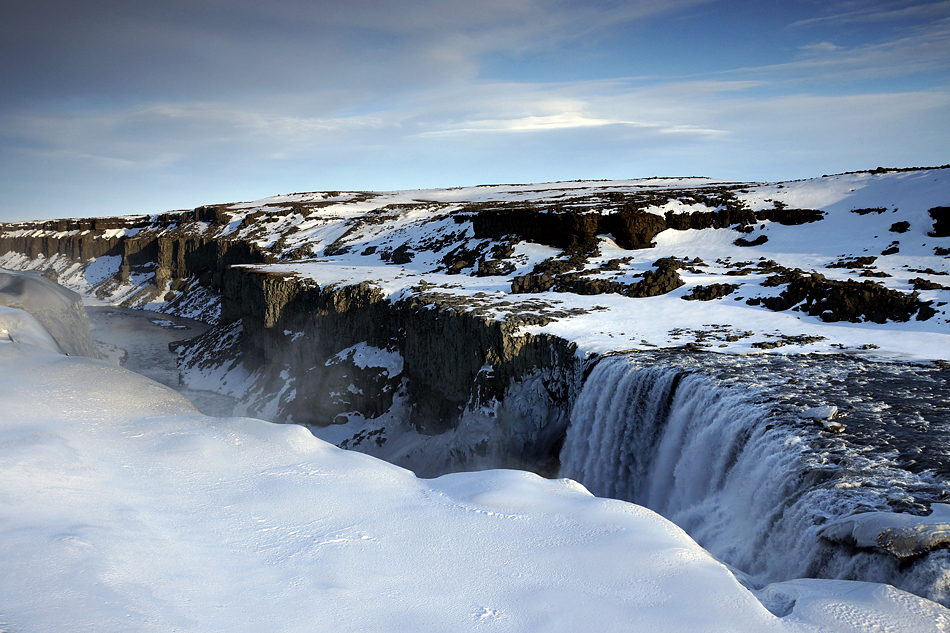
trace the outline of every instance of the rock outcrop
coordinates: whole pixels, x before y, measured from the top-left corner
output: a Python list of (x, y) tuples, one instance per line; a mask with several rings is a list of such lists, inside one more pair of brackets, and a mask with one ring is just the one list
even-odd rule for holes
[[(282, 275), (249, 267), (233, 267), (224, 274), (222, 327), (241, 319), (245, 328), (245, 353), (261, 359), (264, 367), (273, 368), (278, 373), (288, 367), (290, 374), (297, 377), (297, 396), (292, 405), (285, 407), (282, 416), (321, 425), (331, 423), (338, 412), (325, 410), (320, 401), (328, 391), (321, 386), (329, 379), (324, 362), (342, 350), (361, 343), (398, 352), (403, 358), (412, 413), (409, 423), (423, 433), (439, 433), (455, 427), (465, 407), (489, 405), (492, 400), (502, 399), (508, 386), (535, 370), (555, 368), (570, 373), (573, 365), (573, 347), (561, 338), (545, 335), (513, 335), (519, 324), (475, 314), (462, 301), (455, 304), (436, 293), (421, 292), (401, 301), (389, 302), (378, 288), (367, 282), (341, 287), (324, 288), (293, 275)], [(368, 417), (378, 413), (377, 409), (360, 411)], [(303, 333), (299, 340), (291, 340), (297, 332)], [(566, 383), (556, 389), (567, 389)]]
[(804, 273), (799, 270), (790, 270), (774, 275), (764, 282), (764, 286), (786, 286), (778, 297), (753, 298), (746, 301), (751, 305), (762, 305), (770, 310), (779, 311), (795, 308), (812, 316), (816, 316), (827, 322), (843, 321), (858, 322), (864, 320), (882, 324), (888, 320), (905, 322), (915, 315), (917, 320), (924, 321), (937, 314), (929, 301), (921, 301), (917, 293), (906, 294), (871, 281), (831, 280), (818, 273)]

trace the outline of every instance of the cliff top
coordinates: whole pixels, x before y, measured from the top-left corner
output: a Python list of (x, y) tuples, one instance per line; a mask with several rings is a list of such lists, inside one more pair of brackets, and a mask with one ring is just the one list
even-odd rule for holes
[[(209, 206), (158, 216), (125, 218), (125, 224), (96, 228), (88, 221), (22, 223), (3, 227), (0, 238), (66, 238), (72, 235), (116, 240), (183, 239), (241, 242), (261, 254), (256, 269), (293, 276), (323, 286), (370, 282), (393, 301), (412, 300), (443, 308), (473, 310), (526, 332), (551, 332), (576, 342), (582, 354), (680, 345), (728, 353), (855, 353), (879, 358), (950, 359), (950, 320), (945, 312), (950, 290), (950, 168), (912, 170), (877, 170), (780, 183), (739, 183), (702, 178), (595, 181), (390, 192), (330, 192), (289, 194), (252, 202)], [(120, 262), (106, 263), (85, 262), (97, 274), (65, 280), (79, 290), (100, 284)], [(32, 267), (24, 256), (9, 252), (0, 259), (0, 267)], [(133, 272), (129, 284), (142, 284), (151, 271)]]

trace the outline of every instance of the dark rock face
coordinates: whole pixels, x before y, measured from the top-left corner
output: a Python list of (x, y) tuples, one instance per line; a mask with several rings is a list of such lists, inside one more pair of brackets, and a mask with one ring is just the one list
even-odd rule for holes
[(392, 251), (389, 260), (391, 264), (396, 264), (400, 265), (410, 263), (414, 257), (414, 253), (405, 244)]
[(892, 224), (889, 228), (889, 232), (900, 233), (906, 233), (910, 227), (910, 223), (906, 221), (900, 221)]
[(517, 208), (492, 211), (481, 211), (471, 217), (476, 239), (500, 239), (514, 235), (520, 239), (559, 248), (570, 252), (596, 249), (598, 234), (612, 234), (620, 248), (630, 249), (649, 248), (654, 245), (653, 238), (660, 232), (669, 228), (662, 216), (633, 209), (624, 209), (617, 213), (606, 215), (568, 211), (541, 211), (531, 208)]
[(719, 229), (727, 228), (734, 225), (746, 225), (755, 224), (757, 220), (757, 214), (748, 209), (739, 207), (709, 212), (701, 212), (679, 213), (667, 212), (665, 217), (669, 227), (677, 230), (700, 229), (714, 228)]
[(515, 267), (511, 262), (504, 260), (485, 260), (479, 264), (476, 275), (480, 277), (489, 276), (505, 276), (515, 271)]
[(853, 257), (840, 260), (827, 265), (826, 268), (838, 268), (853, 269), (869, 267), (878, 259), (874, 256), (864, 256), (862, 257)]
[[(189, 212), (164, 214), (156, 217), (116, 218), (101, 218), (78, 220), (62, 220), (34, 224), (26, 223), (0, 226), (0, 252), (17, 252), (32, 258), (59, 255), (78, 263), (105, 256), (120, 256), (121, 262), (117, 281), (127, 281), (133, 271), (154, 273), (156, 287), (168, 281), (195, 278), (203, 285), (220, 289), (223, 270), (234, 264), (262, 264), (271, 259), (268, 253), (252, 242), (222, 238), (197, 237), (190, 233), (173, 231), (160, 237), (148, 229), (173, 227), (184, 221), (200, 221), (218, 225), (227, 223), (228, 217), (223, 208), (206, 206)], [(115, 229), (139, 229), (138, 233), (129, 237), (105, 237), (105, 231)], [(59, 236), (43, 235), (47, 231), (56, 231)], [(12, 235), (27, 231), (41, 234)]]
[(916, 292), (909, 295), (869, 281), (860, 282), (848, 280), (844, 281), (830, 280), (817, 273), (808, 274), (797, 270), (778, 274), (768, 279), (763, 285), (770, 286), (788, 285), (779, 296), (750, 299), (748, 303), (762, 306), (775, 311), (787, 310), (802, 303), (797, 309), (828, 322), (843, 321), (858, 322), (865, 320), (880, 323), (890, 320), (905, 322), (915, 314), (918, 320), (926, 320), (937, 314), (928, 302), (921, 302)]
[[(736, 227), (749, 232), (757, 222), (772, 221), (787, 225), (796, 225), (822, 220), (824, 212), (812, 209), (796, 209), (780, 207), (753, 212), (727, 196), (713, 201), (702, 199), (707, 203), (717, 203), (725, 207), (712, 211), (699, 211), (679, 213), (667, 212), (663, 216), (642, 210), (644, 203), (628, 203), (619, 209), (608, 213), (579, 213), (575, 211), (558, 209), (540, 210), (530, 207), (477, 210), (459, 216), (458, 220), (471, 219), (476, 238), (500, 239), (513, 236), (518, 239), (539, 243), (573, 252), (590, 252), (597, 248), (597, 235), (611, 234), (620, 248), (629, 249), (652, 248), (655, 244), (654, 239), (657, 234), (668, 229), (680, 230)], [(754, 242), (740, 245), (757, 245), (767, 241), (767, 237), (761, 236)]]
[(545, 212), (530, 208), (496, 210), (494, 211), (482, 211), (471, 217), (476, 239), (499, 239), (514, 235), (521, 239), (566, 250), (583, 250), (596, 243), (595, 237), (599, 231), (599, 217), (591, 214), (579, 214), (571, 212)]
[(928, 234), (933, 237), (946, 237), (950, 236), (950, 207), (941, 206), (932, 208), (928, 212), (933, 220), (933, 230)]
[(618, 214), (602, 216), (602, 229), (598, 232), (612, 234), (619, 247), (626, 249), (650, 248), (655, 245), (653, 238), (669, 226), (665, 219), (657, 215), (640, 211), (625, 209)]
[[(464, 408), (471, 403), (482, 404), (503, 398), (508, 385), (541, 368), (573, 368), (573, 347), (562, 339), (547, 335), (511, 336), (518, 323), (493, 320), (471, 312), (466, 304), (452, 305), (436, 295), (423, 292), (399, 302), (389, 303), (379, 289), (365, 282), (340, 288), (322, 288), (290, 275), (279, 275), (243, 266), (225, 272), (221, 329), (240, 319), (244, 325), (244, 353), (259, 360), (276, 385), (283, 369), (296, 378), (296, 399), (284, 409), (281, 420), (291, 415), (295, 421), (323, 425), (330, 424), (341, 411), (324, 396), (340, 387), (337, 369), (326, 366), (326, 360), (359, 342), (399, 352), (403, 356), (411, 424), (421, 433), (438, 434), (455, 427)], [(376, 417), (392, 403), (391, 391), (386, 399), (353, 399), (354, 410), (368, 417)], [(306, 334), (296, 343), (284, 332), (301, 332)], [(374, 384), (362, 384), (366, 393), (373, 392)]]
[(515, 277), (512, 281), (512, 294), (544, 292), (548, 290), (586, 295), (613, 293), (636, 298), (650, 297), (668, 293), (684, 284), (676, 269), (683, 265), (679, 260), (659, 260), (654, 263), (656, 269), (644, 272), (641, 281), (626, 283), (600, 278), (591, 278), (589, 274), (597, 271), (565, 272), (574, 269), (568, 262), (553, 262), (564, 266), (552, 266), (539, 274), (532, 274)]

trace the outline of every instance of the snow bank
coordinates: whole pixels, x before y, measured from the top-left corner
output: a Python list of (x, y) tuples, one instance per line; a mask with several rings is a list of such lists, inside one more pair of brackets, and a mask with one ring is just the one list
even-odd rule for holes
[(833, 522), (822, 529), (821, 535), (829, 540), (863, 548), (875, 548), (883, 550), (901, 559), (918, 556), (936, 548), (950, 547), (950, 504), (933, 503), (930, 516), (922, 517), (903, 513), (881, 512), (869, 512), (855, 515)]
[(784, 618), (772, 614), (721, 565), (674, 525), (640, 506), (594, 497), (572, 480), (553, 481), (513, 470), (456, 474), (429, 481), (363, 454), (338, 450), (295, 425), (276, 425), (245, 418), (208, 418), (172, 390), (106, 362), (59, 355), (30, 344), (0, 344), (0, 539), (1, 627), (17, 631), (412, 631), (752, 631), (949, 630), (950, 612), (938, 605), (881, 585), (802, 580), (799, 592), (773, 587), (771, 609), (781, 602)]
[(0, 275), (0, 306), (21, 309), (31, 314), (42, 324), (65, 354), (101, 358), (91, 338), (88, 318), (85, 312), (80, 295), (46, 278), (37, 275), (3, 271)]
[(0, 306), (0, 343), (24, 343), (39, 347), (43, 349), (57, 353), (62, 353), (62, 350), (43, 325), (28, 313), (22, 310)]

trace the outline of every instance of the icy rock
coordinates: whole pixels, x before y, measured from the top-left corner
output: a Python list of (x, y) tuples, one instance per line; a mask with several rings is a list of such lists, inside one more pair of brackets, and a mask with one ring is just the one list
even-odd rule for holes
[(58, 345), (62, 352), (68, 355), (101, 358), (90, 335), (90, 326), (80, 295), (44, 277), (30, 274), (7, 272), (0, 272), (0, 305), (25, 311), (39, 321)]
[(885, 512), (872, 512), (859, 514), (836, 520), (823, 527), (819, 534), (824, 538), (833, 542), (864, 548), (870, 548), (882, 550), (900, 559), (917, 556), (934, 549), (950, 547), (950, 505), (935, 503), (931, 506), (931, 515), (924, 517), (901, 513)]
[(803, 418), (818, 420), (831, 420), (837, 415), (838, 407), (834, 405), (825, 405), (807, 409), (801, 414)]
[(825, 430), (834, 433), (840, 433), (846, 431), (846, 426), (838, 422), (825, 420), (822, 425)]

